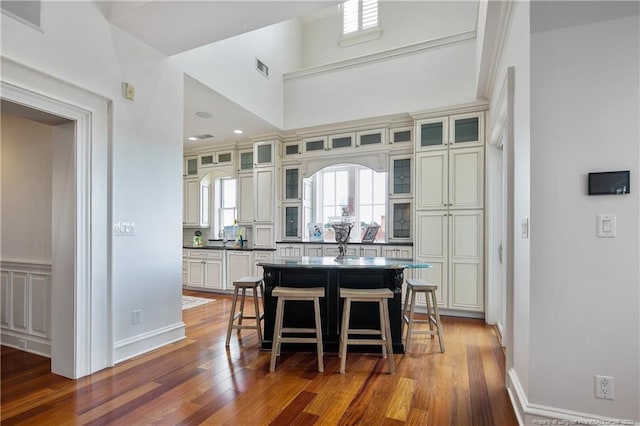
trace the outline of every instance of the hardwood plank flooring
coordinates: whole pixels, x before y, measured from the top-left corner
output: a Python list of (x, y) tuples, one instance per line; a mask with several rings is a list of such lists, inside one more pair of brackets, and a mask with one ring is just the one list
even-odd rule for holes
[(378, 354), (348, 353), (346, 375), (339, 374), (339, 357), (333, 353), (325, 354), (325, 373), (318, 373), (316, 353), (282, 352), (274, 373), (269, 372), (270, 353), (258, 350), (257, 334), (252, 330), (234, 331), (229, 349), (224, 347), (231, 297), (227, 295), (185, 292), (189, 295), (213, 298), (213, 302), (183, 311), (183, 319), (187, 327), (185, 339), (78, 380), (67, 379), (50, 373), (51, 364), (49, 359), (3, 346), (1, 350), (0, 417), (2, 425), (26, 424), (77, 425), (344, 425), (517, 425), (504, 384), (504, 357), (493, 328), (478, 320), (442, 316), (447, 352), (440, 354), (437, 338), (414, 335), (409, 353), (395, 354), (396, 374), (388, 375), (388, 362)]

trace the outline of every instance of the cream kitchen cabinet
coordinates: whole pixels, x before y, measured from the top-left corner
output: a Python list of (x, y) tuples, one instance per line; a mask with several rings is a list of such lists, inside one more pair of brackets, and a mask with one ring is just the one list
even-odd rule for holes
[(358, 246), (354, 246), (358, 251), (358, 252), (357, 256), (364, 257), (380, 257), (381, 255), (380, 245), (366, 244), (362, 244)]
[(437, 294), (439, 305), (446, 308), (476, 311), (482, 311), (484, 307), (483, 232), (484, 215), (482, 210), (461, 210), (457, 211), (422, 211), (416, 213), (416, 232), (424, 238), (418, 238), (414, 246), (416, 260), (432, 264), (432, 268), (415, 270), (413, 274), (438, 286)]
[(275, 212), (276, 196), (275, 192), (276, 184), (275, 168), (270, 167), (260, 168), (254, 170), (254, 221), (258, 223), (269, 223), (273, 224), (275, 220)]
[(256, 276), (263, 277), (264, 273), (262, 266), (258, 266), (257, 264), (263, 262), (269, 262), (273, 261), (274, 257), (274, 251), (255, 251), (253, 252), (255, 268), (254, 269), (254, 273)]
[(201, 288), (207, 290), (223, 290), (226, 288), (224, 278), (224, 250), (189, 250), (189, 256), (187, 259), (187, 287)]
[(416, 151), (420, 151), (437, 150), (445, 148), (464, 148), (484, 145), (484, 111), (476, 111), (474, 112), (458, 114), (442, 117), (437, 117), (424, 119), (416, 121)]
[(304, 244), (289, 244), (283, 243), (277, 245), (277, 256), (281, 258), (298, 258), (304, 256)]
[(226, 250), (226, 289), (233, 289), (233, 282), (236, 281), (244, 276), (250, 276), (254, 275), (254, 265), (253, 252), (249, 251), (233, 250)]
[(238, 223), (245, 226), (253, 224), (254, 212), (254, 198), (253, 177), (253, 173), (240, 173), (238, 176), (238, 182), (237, 186), (238, 190), (237, 196), (238, 204)]
[(210, 186), (208, 182), (201, 181), (197, 179), (183, 179), (183, 227), (200, 227), (205, 228), (210, 226)]
[(321, 244), (305, 244), (304, 247), (304, 254), (305, 256), (314, 257), (322, 257), (323, 253), (322, 249), (323, 245)]
[(381, 256), (388, 258), (411, 259), (413, 258), (413, 246), (397, 245), (381, 245)]
[(226, 165), (233, 165), (234, 155), (234, 150), (224, 150), (226, 151), (204, 153), (199, 155), (199, 169), (205, 168)]
[(431, 209), (475, 209), (482, 208), (484, 203), (484, 147), (444, 150), (416, 153), (416, 209), (420, 210)]

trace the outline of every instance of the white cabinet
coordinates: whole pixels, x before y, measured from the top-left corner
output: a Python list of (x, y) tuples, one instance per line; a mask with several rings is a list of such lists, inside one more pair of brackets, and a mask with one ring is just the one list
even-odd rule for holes
[(300, 211), (300, 204), (294, 204), (292, 205), (283, 205), (283, 221), (284, 221), (282, 229), (283, 231), (282, 240), (301, 240)]
[(255, 170), (254, 171), (254, 221), (258, 223), (274, 223), (275, 215), (275, 205), (276, 201), (275, 192), (275, 168), (260, 168)]
[(381, 248), (381, 256), (388, 258), (411, 259), (413, 258), (413, 246), (407, 246), (383, 245)]
[(183, 177), (197, 177), (198, 171), (198, 156), (188, 156), (184, 158), (184, 162)]
[(419, 235), (424, 236), (416, 241), (415, 247), (417, 260), (432, 264), (432, 268), (413, 271), (420, 277), (438, 285), (438, 293), (439, 303), (444, 307), (467, 310), (482, 311), (484, 304), (483, 261), (483, 212), (479, 210), (461, 210), (448, 212), (436, 211), (425, 211), (416, 213), (416, 230)]
[(411, 241), (413, 216), (412, 203), (412, 199), (390, 199), (388, 205), (386, 238), (387, 242), (407, 242)]
[(252, 172), (254, 165), (253, 156), (254, 154), (252, 149), (248, 149), (250, 150), (239, 151), (239, 162), (238, 173)]
[(260, 142), (256, 142), (254, 145), (253, 159), (254, 161), (254, 167), (262, 167), (273, 166), (275, 163), (275, 151), (276, 143), (273, 141), (264, 141)]
[(253, 248), (262, 249), (271, 249), (275, 248), (275, 227), (271, 224), (260, 224), (254, 223), (253, 228), (253, 232), (252, 236), (254, 240), (252, 244)]
[(183, 179), (183, 226), (188, 227), (209, 227), (210, 222), (209, 218), (210, 214), (210, 186), (208, 182), (199, 181), (198, 179)]
[(269, 262), (273, 261), (274, 255), (274, 251), (255, 251), (253, 252), (255, 267), (255, 276), (263, 277), (264, 273), (262, 265), (261, 267), (256, 264), (263, 262)]
[(473, 209), (482, 208), (484, 203), (484, 147), (450, 150), (444, 150), (421, 153), (416, 153), (416, 206), (417, 210), (428, 209), (450, 209), (468, 208)]
[(322, 244), (305, 244), (304, 247), (304, 254), (305, 256), (314, 257), (323, 257)]
[(238, 175), (238, 186), (237, 184), (238, 192), (237, 196), (238, 204), (238, 221), (240, 225), (253, 225), (254, 203), (253, 174), (242, 173)]
[(376, 129), (374, 130), (369, 130), (356, 132), (356, 147), (375, 146), (386, 145), (386, 129)]
[[(323, 247), (323, 256), (335, 257), (339, 255), (339, 249), (338, 244), (324, 244)], [(359, 245), (347, 244), (346, 249), (345, 256), (360, 256), (360, 250)]]
[(453, 115), (446, 117), (439, 117), (420, 120), (416, 121), (416, 151), (436, 150), (446, 148), (451, 148), (479, 146), (484, 146), (484, 112), (480, 111)]
[(225, 290), (224, 273), (224, 265), (223, 250), (190, 250), (187, 260), (187, 286), (206, 289), (221, 290)]
[(196, 179), (185, 179), (183, 182), (183, 226), (199, 226), (199, 215), (200, 211), (199, 206), (199, 181)]
[(226, 250), (226, 268), (227, 274), (226, 289), (233, 289), (233, 282), (236, 281), (245, 276), (250, 276), (254, 275), (254, 266), (253, 255), (252, 251)]
[(182, 285), (184, 286), (188, 285), (188, 251), (183, 249), (182, 254)]
[(358, 256), (363, 257), (380, 257), (381, 253), (380, 246), (376, 245), (369, 245), (363, 244), (358, 247)]
[(413, 127), (408, 126), (404, 127), (393, 128), (389, 130), (389, 144), (399, 144), (398, 146), (399, 148), (405, 145), (411, 144), (413, 140)]
[(224, 165), (233, 165), (234, 150), (224, 150), (226, 151), (204, 153), (199, 155), (199, 168), (205, 168)]
[(283, 167), (283, 199), (285, 202), (292, 201), (301, 201), (301, 175), (300, 170), (298, 166), (292, 167)]
[(303, 256), (304, 250), (304, 244), (277, 244), (277, 256), (281, 258), (299, 258)]
[(398, 155), (389, 157), (389, 180), (388, 184), (390, 197), (410, 197), (412, 194), (413, 172), (412, 167), (412, 159), (410, 155)]

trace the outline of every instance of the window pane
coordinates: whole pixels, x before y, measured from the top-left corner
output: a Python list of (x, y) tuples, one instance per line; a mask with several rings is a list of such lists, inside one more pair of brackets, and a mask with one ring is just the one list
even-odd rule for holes
[(340, 171), (336, 172), (335, 187), (336, 201), (336, 205), (341, 206), (348, 206), (349, 186), (348, 171)]
[(336, 196), (335, 191), (335, 172), (324, 172), (322, 176), (323, 180), (322, 179), (323, 191), (323, 197), (324, 205), (335, 205)]
[(362, 0), (362, 24), (361, 28), (364, 29), (375, 27), (378, 25), (378, 0)]
[(334, 216), (336, 216), (335, 212), (335, 208), (333, 206), (329, 206), (328, 208), (326, 205), (323, 209), (323, 223), (325, 223), (329, 222), (329, 217)]
[(373, 172), (373, 183), (374, 203), (378, 204), (385, 203), (387, 190), (386, 192), (386, 173), (379, 173)]
[(235, 219), (235, 209), (221, 209), (222, 223), (223, 226), (230, 226), (234, 225)]
[(222, 208), (232, 208), (236, 206), (236, 179), (222, 179), (222, 193), (223, 197), (222, 202)]
[(359, 204), (370, 204), (373, 202), (372, 185), (372, 171), (369, 169), (361, 169), (359, 174), (360, 176), (360, 185)]
[(370, 205), (361, 205), (360, 208), (360, 221), (364, 222), (367, 224), (372, 224), (370, 223), (374, 220), (373, 213), (373, 207)]
[(345, 34), (353, 32), (358, 30), (358, 0), (349, 0), (343, 3), (343, 33)]

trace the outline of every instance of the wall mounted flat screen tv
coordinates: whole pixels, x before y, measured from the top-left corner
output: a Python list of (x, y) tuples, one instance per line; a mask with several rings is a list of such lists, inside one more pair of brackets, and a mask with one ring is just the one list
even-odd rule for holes
[(625, 171), (597, 172), (588, 174), (588, 195), (620, 194), (630, 194), (630, 171)]

